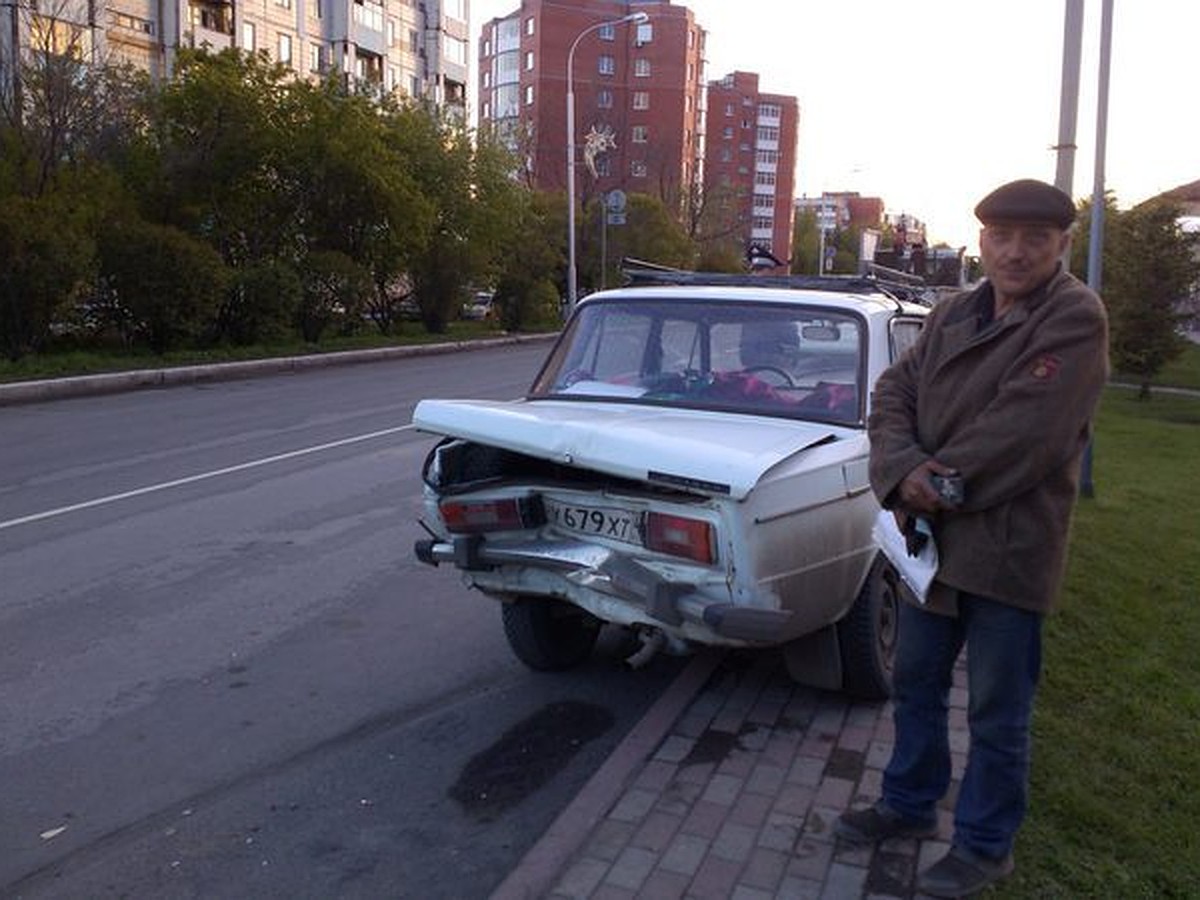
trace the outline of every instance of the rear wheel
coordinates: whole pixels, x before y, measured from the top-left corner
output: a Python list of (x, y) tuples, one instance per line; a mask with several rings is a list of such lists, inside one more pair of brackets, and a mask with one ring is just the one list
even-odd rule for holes
[(865, 700), (884, 700), (890, 695), (901, 599), (897, 573), (884, 556), (878, 555), (850, 612), (837, 625), (843, 668), (843, 689), (848, 695)]
[(539, 671), (559, 671), (576, 667), (588, 659), (596, 642), (601, 626), (600, 620), (567, 602), (548, 599), (523, 597), (501, 604), (505, 635), (511, 648), (518, 659), (530, 668)]

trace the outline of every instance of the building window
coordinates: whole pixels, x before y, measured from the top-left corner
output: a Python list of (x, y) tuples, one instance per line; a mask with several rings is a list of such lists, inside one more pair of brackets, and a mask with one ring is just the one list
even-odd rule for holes
[(776, 127), (761, 126), (757, 128), (757, 142), (778, 142), (780, 135), (780, 129)]
[(443, 0), (442, 11), (445, 16), (463, 22), (467, 21), (465, 0)]
[(281, 8), (288, 9), (292, 9), (292, 0), (275, 0), (275, 5)]
[(309, 51), (309, 73), (320, 73), (322, 70), (322, 44), (310, 44)]
[(467, 63), (467, 42), (450, 36), (446, 35), (444, 43), (444, 49), (447, 60), (457, 64), (465, 66)]
[(371, 2), (360, 2), (360, 0), (354, 0), (352, 7), (352, 17), (354, 22), (368, 29), (382, 33), (384, 29), (382, 4)]
[(727, 140), (732, 140), (734, 136), (734, 130), (732, 126), (725, 126), (723, 130), (723, 138)]
[(409, 94), (413, 97), (419, 97), (421, 94), (421, 83), (419, 77), (415, 75), (411, 75), (409, 81)]
[(639, 178), (646, 178), (648, 171), (645, 161), (636, 160), (631, 163), (631, 176)]
[(490, 120), (491, 116), (491, 111), (490, 102), (484, 101), (481, 108), (481, 115), (482, 119), (486, 120)]
[(611, 175), (611, 166), (609, 157), (605, 155), (597, 157), (596, 164), (597, 175), (600, 177), (606, 177)]
[(614, 75), (616, 71), (615, 58), (609, 55), (601, 55), (598, 59), (598, 72), (602, 75)]
[(393, 18), (389, 18), (387, 21), (387, 43), (389, 47), (394, 47), (397, 43), (397, 33), (398, 25), (397, 20)]
[(491, 40), (485, 40), (483, 44), (483, 57), (489, 57), (492, 55), (491, 46)]
[(285, 64), (290, 64), (292, 60), (292, 44), (290, 35), (280, 33), (278, 37), (277, 47), (278, 61)]
[(612, 109), (614, 101), (614, 96), (612, 91), (608, 89), (600, 89), (597, 93), (597, 108), (604, 109)]
[(387, 72), (386, 87), (388, 91), (394, 91), (398, 84), (398, 69), (394, 66), (388, 65)]
[(769, 230), (773, 229), (774, 225), (773, 219), (768, 217), (755, 216), (753, 219), (753, 228), (760, 230)]
[(527, 85), (525, 88), (524, 99), (525, 105), (532, 105), (534, 101), (534, 85)]
[(650, 96), (648, 91), (635, 91), (632, 96), (632, 107), (636, 110), (647, 110), (650, 106)]
[(410, 52), (415, 53), (419, 52), (419, 35), (417, 31), (410, 29), (409, 33), (408, 48)]
[(321, 4), (320, 0), (312, 0), (307, 4), (308, 16), (320, 19), (322, 16)]
[(734, 114), (734, 105), (731, 103), (727, 103), (725, 107), (724, 115), (727, 117), (732, 117)]
[(535, 33), (535, 20), (532, 16), (525, 20), (525, 34), (532, 37)]
[(638, 46), (640, 46), (651, 43), (653, 39), (653, 28), (652, 23), (642, 23), (637, 26), (636, 41)]
[(721, 147), (720, 154), (720, 161), (727, 163), (732, 161), (732, 156), (733, 156), (731, 148), (727, 147)]
[(527, 51), (525, 55), (525, 71), (532, 71), (534, 68), (534, 63), (535, 59), (533, 51)]
[(651, 63), (649, 59), (645, 58), (639, 58), (635, 60), (634, 69), (634, 73), (635, 77), (650, 77), (651, 73)]
[(615, 40), (616, 34), (616, 28), (614, 24), (609, 23), (604, 25), (599, 29), (598, 34), (599, 39), (610, 42)]
[(757, 172), (755, 176), (755, 184), (763, 186), (776, 186), (776, 174), (772, 172)]
[(644, 125), (634, 125), (631, 130), (631, 138), (633, 143), (648, 143), (648, 127)]
[(773, 119), (777, 119), (781, 118), (782, 109), (778, 104), (770, 103), (763, 103), (759, 105), (758, 112), (760, 118)]
[(247, 22), (243, 22), (242, 27), (242, 48), (252, 52), (256, 50), (256, 42), (255, 27), (254, 23)]
[(771, 150), (758, 150), (756, 153), (756, 162), (763, 164), (774, 165), (778, 163), (779, 151)]

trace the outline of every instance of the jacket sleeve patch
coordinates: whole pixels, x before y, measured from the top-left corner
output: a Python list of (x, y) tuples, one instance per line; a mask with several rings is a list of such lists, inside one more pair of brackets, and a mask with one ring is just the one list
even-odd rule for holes
[(1031, 372), (1032, 377), (1038, 380), (1048, 380), (1054, 378), (1061, 367), (1062, 361), (1060, 357), (1048, 354), (1040, 357), (1035, 361), (1032, 367)]

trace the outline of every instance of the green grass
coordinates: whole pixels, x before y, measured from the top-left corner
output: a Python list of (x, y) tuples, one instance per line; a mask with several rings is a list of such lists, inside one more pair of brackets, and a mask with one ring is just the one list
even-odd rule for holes
[(420, 323), (402, 322), (394, 335), (369, 334), (324, 338), (318, 346), (298, 341), (287, 343), (239, 347), (225, 346), (202, 350), (177, 351), (159, 355), (146, 351), (127, 351), (119, 349), (73, 349), (65, 345), (40, 354), (24, 356), (15, 363), (0, 356), (0, 383), (98, 373), (199, 364), (227, 362), (340, 351), (468, 340), (501, 336), (502, 332), (496, 323), (476, 321), (457, 321), (450, 324), (445, 334), (430, 334)]
[(1073, 528), (1071, 561), (1060, 609), (1047, 622), (1043, 679), (1035, 715), (1031, 813), (1018, 839), (1016, 876), (990, 896), (1003, 898), (1200, 898), (1200, 519), (1200, 479), (1195, 475), (1200, 448), (1200, 398), (1160, 395), (1140, 403), (1129, 392), (1109, 390), (1103, 400), (1094, 447), (1096, 498), (1080, 502)]

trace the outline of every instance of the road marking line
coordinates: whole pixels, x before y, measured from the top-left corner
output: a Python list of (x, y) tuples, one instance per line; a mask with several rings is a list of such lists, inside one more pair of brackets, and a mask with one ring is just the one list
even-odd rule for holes
[(37, 513), (6, 521), (0, 521), (1, 530), (108, 504), (221, 476), (235, 473), (323, 451), (353, 444), (413, 429), (414, 425), (408, 424), (296, 450), (244, 463), (136, 489)]

